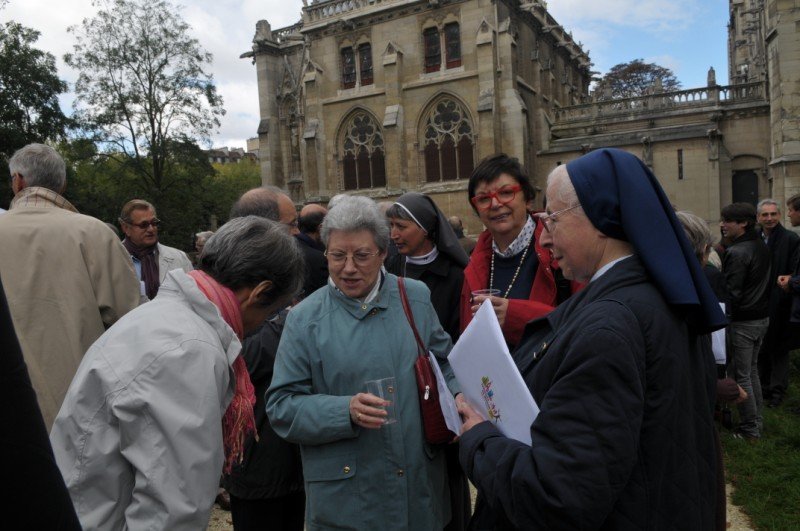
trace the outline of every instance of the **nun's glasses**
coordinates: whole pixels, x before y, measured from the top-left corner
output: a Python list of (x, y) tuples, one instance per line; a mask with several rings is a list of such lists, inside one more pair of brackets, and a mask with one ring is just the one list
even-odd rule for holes
[(580, 207), (580, 203), (572, 206), (549, 214), (543, 213), (537, 215), (538, 219), (541, 220), (544, 227), (547, 232), (552, 232), (553, 228), (553, 224), (557, 221), (556, 217), (561, 214), (567, 212), (576, 208)]

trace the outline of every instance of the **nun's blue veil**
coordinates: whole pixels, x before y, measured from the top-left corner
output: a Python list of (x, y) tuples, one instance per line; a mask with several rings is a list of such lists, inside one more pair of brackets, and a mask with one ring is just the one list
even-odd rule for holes
[(727, 325), (726, 319), (666, 195), (650, 169), (634, 155), (618, 149), (601, 149), (589, 153), (567, 164), (567, 171), (582, 207), (592, 224), (605, 235), (630, 243), (657, 287), (669, 304), (685, 307), (688, 314), (687, 321), (694, 330), (704, 334)]

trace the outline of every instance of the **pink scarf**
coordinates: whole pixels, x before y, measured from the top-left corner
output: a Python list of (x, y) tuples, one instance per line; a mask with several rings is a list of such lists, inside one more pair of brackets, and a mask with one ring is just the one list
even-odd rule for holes
[[(224, 473), (230, 473), (234, 460), (241, 462), (243, 458), (243, 448), (246, 437), (255, 431), (254, 413), (253, 409), (256, 402), (253, 386), (250, 379), (246, 365), (241, 355), (237, 355), (232, 367), (235, 379), (235, 387), (234, 396), (223, 418), (223, 442), (225, 457)], [(198, 287), (203, 293), (218, 309), (225, 322), (233, 329), (240, 341), (243, 341), (243, 325), (241, 313), (237, 299), (232, 291), (219, 283), (206, 273), (199, 270), (194, 270), (188, 273), (196, 282)]]

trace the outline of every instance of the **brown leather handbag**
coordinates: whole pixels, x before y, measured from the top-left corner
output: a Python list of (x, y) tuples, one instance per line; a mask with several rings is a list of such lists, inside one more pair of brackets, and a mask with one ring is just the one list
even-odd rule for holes
[(439, 391), (435, 374), (433, 370), (428, 352), (418, 332), (408, 300), (402, 277), (398, 277), (398, 286), (401, 300), (407, 319), (416, 339), (418, 354), (414, 367), (418, 388), (418, 394), (425, 438), (428, 443), (433, 445), (446, 444), (452, 441), (457, 436), (447, 428), (439, 400)]

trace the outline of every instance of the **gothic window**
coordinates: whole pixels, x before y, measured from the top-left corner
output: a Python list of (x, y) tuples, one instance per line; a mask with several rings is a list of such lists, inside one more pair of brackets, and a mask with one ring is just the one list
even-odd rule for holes
[(472, 124), (464, 108), (453, 99), (445, 97), (438, 101), (431, 110), (425, 122), (424, 129), (424, 152), (426, 176), (426, 182), (436, 182), (459, 179), (468, 179), (474, 168), (474, 138)]
[(356, 72), (354, 52), (353, 48), (348, 48), (341, 49), (342, 75), (342, 86), (346, 89), (355, 87), (356, 82)]
[[(440, 71), (443, 59), (447, 69), (453, 68), (461, 66), (460, 28), (458, 23), (453, 22), (445, 25), (441, 34), (438, 28), (434, 27), (427, 28), (423, 31), (424, 51), (424, 71), (427, 73)], [(444, 50), (444, 59), (442, 56), (442, 50)]]
[(386, 178), (384, 156), (384, 144), (381, 130), (372, 117), (364, 111), (357, 111), (344, 125), (343, 155), (343, 166), (344, 186), (345, 190), (352, 190), (382, 187), (386, 185)]
[(425, 61), (425, 73), (439, 71), (441, 63), (441, 50), (439, 33), (437, 28), (433, 27), (424, 30), (423, 35), (424, 39)]
[(446, 68), (453, 68), (461, 66), (460, 30), (458, 23), (450, 23), (444, 26), (445, 45), (446, 57)]
[(373, 84), (373, 65), (371, 51), (371, 45), (368, 43), (364, 43), (358, 46), (358, 52), (360, 67), (360, 84), (363, 86)]
[(370, 43), (361, 43), (357, 48), (351, 47), (341, 48), (342, 81), (342, 89), (349, 89), (360, 86), (372, 85), (374, 81), (373, 72), (373, 64)]

